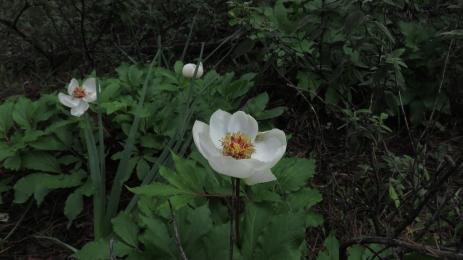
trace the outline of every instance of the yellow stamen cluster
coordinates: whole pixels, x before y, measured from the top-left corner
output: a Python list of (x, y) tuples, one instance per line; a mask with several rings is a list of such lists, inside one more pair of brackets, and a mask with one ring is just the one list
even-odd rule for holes
[(82, 98), (86, 96), (85, 90), (83, 88), (77, 87), (73, 90), (72, 95), (76, 98)]
[(247, 159), (251, 158), (251, 156), (255, 151), (254, 145), (251, 142), (249, 137), (244, 134), (239, 132), (233, 133), (229, 133), (221, 140), (223, 149), (223, 155), (230, 156), (236, 159)]

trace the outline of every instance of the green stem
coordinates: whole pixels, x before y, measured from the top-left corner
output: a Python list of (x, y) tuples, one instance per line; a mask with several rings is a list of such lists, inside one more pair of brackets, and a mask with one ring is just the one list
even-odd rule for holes
[(104, 207), (104, 197), (101, 189), (102, 177), (100, 173), (100, 166), (98, 160), (98, 155), (95, 140), (92, 131), (89, 117), (85, 115), (84, 124), (84, 132), (88, 155), (88, 160), (90, 175), (93, 184), (95, 189), (95, 193), (93, 195), (93, 212), (94, 236), (95, 240), (101, 238), (104, 234), (103, 229)]
[(135, 146), (135, 138), (137, 134), (141, 118), (138, 113), (143, 107), (148, 87), (149, 81), (150, 80), (154, 65), (158, 60), (161, 56), (161, 46), (156, 55), (151, 63), (149, 67), (147, 76), (146, 76), (139, 101), (137, 106), (135, 112), (134, 120), (129, 131), (129, 134), (122, 153), (121, 159), (119, 163), (114, 181), (112, 186), (105, 216), (105, 224), (109, 226), (111, 224), (111, 220), (116, 214), (119, 206), (121, 191), (122, 193), (122, 187), (126, 180), (130, 179), (131, 172), (129, 169), (129, 163), (133, 150)]
[(98, 145), (100, 173), (101, 182), (100, 185), (100, 194), (99, 199), (100, 201), (98, 205), (101, 206), (102, 211), (101, 215), (102, 227), (102, 231), (104, 235), (109, 231), (105, 229), (105, 225), (103, 225), (105, 209), (106, 205), (106, 185), (105, 156), (104, 132), (104, 128), (102, 119), (101, 96), (101, 87), (98, 81), (96, 82), (97, 88), (97, 101), (98, 109), (97, 107), (98, 119)]
[(234, 224), (234, 211), (235, 205), (234, 201), (235, 191), (235, 182), (233, 177), (231, 178), (232, 190), (232, 194), (230, 198), (230, 221), (229, 240), (229, 260), (233, 260), (235, 239)]
[(235, 243), (238, 248), (240, 247), (240, 179), (238, 178), (234, 178), (235, 182), (234, 189), (235, 187), (234, 194), (234, 204), (235, 232)]

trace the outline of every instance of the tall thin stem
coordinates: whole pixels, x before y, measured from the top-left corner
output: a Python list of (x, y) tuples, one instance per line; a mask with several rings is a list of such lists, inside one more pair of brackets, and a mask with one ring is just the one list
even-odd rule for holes
[(98, 154), (97, 149), (90, 122), (90, 118), (86, 115), (84, 119), (84, 132), (88, 155), (88, 163), (90, 174), (90, 176), (95, 188), (95, 192), (93, 195), (93, 200), (94, 236), (96, 240), (102, 237), (104, 233), (103, 230), (104, 206), (104, 198), (101, 189), (101, 181), (102, 183)]
[(235, 243), (238, 248), (240, 247), (240, 180), (239, 178), (235, 178), (235, 182), (234, 189), (235, 187), (234, 194), (234, 202), (235, 200), (234, 207), (234, 214), (235, 222), (234, 220), (235, 226)]
[(234, 235), (235, 237), (234, 228), (234, 214), (235, 202), (234, 198), (235, 190), (235, 182), (233, 176), (231, 180), (232, 188), (232, 194), (230, 198), (230, 222), (229, 241), (229, 260), (233, 260), (234, 246)]
[(97, 110), (98, 116), (98, 152), (100, 171), (100, 181), (101, 179), (100, 188), (100, 199), (99, 206), (102, 207), (102, 213), (101, 220), (102, 230), (103, 234), (107, 234), (105, 233), (109, 231), (105, 229), (104, 221), (104, 217), (106, 206), (106, 177), (105, 156), (104, 133), (104, 127), (102, 119), (101, 95), (101, 87), (98, 80), (96, 81), (97, 93), (97, 102), (98, 106)]
[(235, 244), (239, 249), (240, 245), (240, 179), (232, 177), (231, 181), (232, 183), (232, 195), (230, 200), (231, 204), (230, 213), (230, 249), (229, 254), (230, 260), (234, 259), (233, 258), (234, 248)]

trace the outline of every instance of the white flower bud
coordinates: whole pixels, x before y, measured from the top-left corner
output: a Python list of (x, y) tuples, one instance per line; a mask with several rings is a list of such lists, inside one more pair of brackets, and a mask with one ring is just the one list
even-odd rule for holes
[[(182, 72), (183, 76), (190, 79), (193, 78), (194, 73), (196, 68), (196, 64), (190, 63), (183, 65), (183, 67)], [(203, 74), (203, 66), (201, 62), (197, 71), (196, 78), (200, 78)]]

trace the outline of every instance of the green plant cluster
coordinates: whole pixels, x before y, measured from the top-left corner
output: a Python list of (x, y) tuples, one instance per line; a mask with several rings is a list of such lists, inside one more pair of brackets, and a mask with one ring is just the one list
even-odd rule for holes
[[(113, 243), (115, 255), (129, 259), (175, 259), (180, 258), (175, 232), (178, 232), (178, 237), (188, 259), (228, 259), (230, 230), (228, 202), (231, 195), (231, 181), (213, 172), (209, 167), (207, 162), (195, 151), (188, 160), (174, 155), (172, 168), (161, 167), (159, 181), (145, 186), (129, 188), (130, 191), (141, 196), (135, 214), (121, 212), (112, 222), (115, 234)], [(241, 192), (243, 207), (240, 220), (240, 248), (235, 248), (235, 259), (301, 259), (306, 249), (304, 238), (306, 228), (315, 227), (323, 223), (322, 217), (310, 209), (322, 200), (321, 194), (315, 189), (305, 186), (315, 173), (315, 160), (292, 158), (288, 158), (283, 160), (273, 169), (279, 181), (250, 187), (241, 186)], [(80, 259), (108, 259), (110, 241), (102, 239), (88, 244), (74, 255)], [(100, 248), (107, 248), (106, 252)]]
[[(402, 116), (402, 110), (406, 110), (413, 125), (420, 125), (433, 110), (446, 114), (450, 112), (449, 98), (450, 90), (445, 88), (446, 82), (443, 77), (456, 78), (461, 71), (461, 66), (447, 68), (448, 59), (461, 48), (461, 43), (453, 41), (462, 37), (461, 30), (457, 30), (462, 8), (461, 3), (457, 1), (446, 1), (442, 6), (434, 1), (415, 1), (401, 0), (397, 1), (319, 0), (285, 1), (280, 0), (275, 3), (265, 1), (261, 3), (230, 1), (230, 21), (232, 25), (246, 28), (248, 38), (236, 49), (236, 55), (253, 57), (265, 65), (261, 66), (287, 79), (313, 102), (321, 102), (328, 105), (330, 111), (368, 109), (372, 110), (373, 114), (386, 113), (392, 116)], [(445, 19), (440, 15), (444, 11)], [(444, 68), (448, 70), (443, 74)]]
[[(206, 120), (217, 107), (230, 111), (240, 109), (264, 121), (277, 117), (285, 111), (285, 107), (266, 108), (270, 98), (265, 92), (246, 100), (246, 95), (253, 86), (254, 74), (245, 74), (238, 78), (232, 73), (221, 75), (212, 70), (193, 82), (181, 76), (182, 62), (177, 62), (172, 70), (160, 67), (149, 67), (123, 64), (118, 68), (115, 77), (106, 76), (99, 80), (100, 92), (98, 102), (100, 107), (102, 131), (95, 127), (98, 109), (81, 118), (70, 117), (66, 108), (59, 104), (56, 94), (45, 94), (35, 101), (22, 97), (11, 97), (0, 105), (0, 159), (3, 169), (10, 177), (2, 180), (0, 188), (1, 193), (14, 192), (14, 203), (23, 203), (33, 198), (39, 207), (50, 192), (60, 189), (69, 191), (63, 211), (71, 226), (84, 208), (84, 197), (99, 197), (101, 177), (96, 178), (94, 168), (98, 166), (91, 149), (98, 142), (93, 137), (101, 132), (106, 144), (103, 157), (110, 172), (125, 156), (124, 140), (130, 140), (132, 123), (136, 118), (140, 119), (132, 152), (122, 180), (116, 175), (114, 181), (123, 184), (130, 180), (139, 183), (140, 187), (127, 187), (137, 198), (124, 209), (117, 210), (117, 217), (111, 219), (110, 231), (102, 231), (104, 235), (88, 243), (73, 255), (78, 259), (106, 259), (111, 256), (126, 256), (130, 259), (155, 259), (177, 258), (179, 254), (175, 241), (179, 239), (190, 259), (212, 259), (223, 258), (229, 254), (229, 203), (231, 195), (231, 181), (213, 172), (206, 160), (195, 151), (188, 157), (191, 143), (190, 128), (193, 119)], [(323, 224), (323, 218), (310, 208), (322, 200), (319, 190), (305, 186), (315, 174), (315, 161), (311, 159), (285, 158), (273, 169), (279, 181), (240, 189), (242, 201), (240, 248), (235, 248), (235, 257), (242, 259), (288, 258), (299, 259), (306, 253), (305, 229)], [(138, 101), (144, 95), (146, 100), (140, 110)], [(142, 94), (143, 84), (147, 84), (146, 93)], [(267, 121), (262, 130), (272, 125)], [(167, 150), (172, 156), (163, 156)], [(95, 228), (102, 223), (94, 222)]]
[[(2, 181), (2, 191), (7, 191), (14, 183), (15, 201), (21, 204), (33, 195), (39, 205), (43, 201), (45, 195), (54, 189), (76, 187), (76, 193), (90, 195), (86, 173), (86, 152), (79, 120), (66, 115), (65, 108), (59, 104), (55, 94), (44, 94), (37, 100), (32, 100), (22, 97), (13, 97), (0, 104), (0, 160), (4, 171), (9, 174), (16, 173), (13, 177)], [(135, 169), (139, 178), (143, 177), (142, 169), (155, 162), (161, 151), (176, 134), (176, 129), (180, 128), (184, 118), (189, 82), (180, 75), (182, 63), (177, 63), (175, 72), (162, 68), (153, 68), (154, 76), (149, 84), (147, 100), (142, 111), (135, 111), (137, 98), (148, 68), (132, 65), (123, 65), (119, 67), (115, 78), (104, 78), (100, 81), (102, 90), (101, 105), (104, 109), (105, 129), (105, 137), (111, 142), (107, 152), (112, 161), (120, 160), (121, 143), (126, 139), (135, 113), (141, 115), (142, 121), (138, 130), (139, 137), (136, 141), (136, 150), (130, 161), (130, 169)], [(222, 76), (211, 70), (203, 79), (196, 81), (194, 94), (196, 101), (194, 105), (196, 119), (206, 119), (216, 107), (231, 110), (238, 108), (243, 102), (245, 110), (268, 119), (279, 115), (283, 112), (282, 108), (266, 110), (267, 99), (265, 93), (244, 103), (243, 98), (253, 85), (253, 74), (246, 74), (235, 80), (232, 72)], [(75, 201), (77, 194), (67, 201), (77, 204), (82, 203)], [(72, 220), (78, 212), (67, 214)]]

